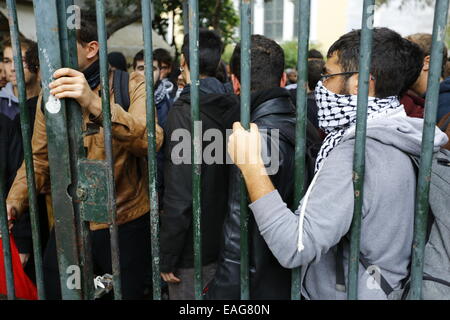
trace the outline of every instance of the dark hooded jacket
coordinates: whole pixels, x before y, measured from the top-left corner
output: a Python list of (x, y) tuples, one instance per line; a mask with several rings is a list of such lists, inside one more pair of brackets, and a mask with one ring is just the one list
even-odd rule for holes
[[(8, 82), (7, 86), (0, 91), (0, 172), (4, 185), (4, 192), (3, 196), (6, 197), (13, 182), (16, 176), (17, 171), (21, 166), (24, 159), (23, 144), (18, 99), (14, 96), (12, 84)], [(16, 244), (20, 253), (32, 253), (31, 225), (29, 212), (27, 210), (16, 222), (12, 230)], [(35, 116), (38, 96), (26, 100), (26, 107), (29, 112), (29, 125), (32, 132)], [(45, 208), (43, 205), (44, 200), (42, 196), (38, 196), (40, 212), (45, 212)]]
[[(296, 111), (290, 100), (290, 93), (284, 88), (274, 88), (268, 90), (253, 92), (251, 100), (251, 122), (256, 123), (260, 129), (268, 129), (267, 132), (261, 131), (263, 139), (263, 148), (271, 149), (271, 140), (274, 136), (270, 129), (279, 129), (279, 156), (278, 171), (270, 176), (272, 182), (286, 203), (292, 206), (294, 187), (294, 170)], [(215, 277), (205, 290), (207, 299), (227, 299), (236, 300), (240, 299), (240, 175), (239, 168), (233, 165), (230, 172), (228, 212), (224, 223), (223, 236), (219, 261)], [(290, 299), (291, 291), (291, 270), (282, 267), (269, 249), (261, 235), (252, 215), (249, 211), (249, 258), (250, 280), (250, 299)], [(320, 146), (320, 139), (313, 125), (308, 120), (307, 133), (307, 154), (306, 158), (307, 172), (313, 172), (316, 154)], [(305, 182), (309, 181), (312, 176), (307, 174), (305, 178)]]
[[(161, 215), (160, 244), (160, 264), (161, 272), (173, 272), (178, 268), (192, 268), (193, 264), (192, 189), (192, 169), (190, 153), (178, 152), (177, 148), (182, 144), (190, 149), (191, 143), (190, 134), (183, 138), (173, 136), (173, 132), (178, 129), (184, 129), (185, 133), (191, 133), (191, 115), (190, 86), (187, 86), (169, 111), (165, 129), (166, 143), (164, 147), (165, 161), (164, 175), (165, 179), (164, 202), (164, 211)], [(216, 163), (207, 164), (202, 156), (201, 175), (201, 225), (202, 247), (202, 264), (206, 265), (216, 261), (218, 257), (223, 221), (225, 216), (228, 197), (228, 171), (229, 165), (226, 165), (226, 144), (223, 138)], [(216, 129), (220, 131), (222, 138), (226, 136), (227, 124), (238, 118), (238, 109), (236, 96), (228, 93), (224, 85), (214, 78), (200, 79), (200, 117), (203, 135), (208, 129)], [(172, 161), (184, 157), (190, 162), (186, 164), (176, 164)], [(217, 141), (203, 141), (203, 151), (209, 145)]]
[(437, 122), (441, 121), (442, 118), (449, 113), (450, 113), (450, 77), (448, 77), (442, 82), (441, 82), (440, 86), (439, 97), (437, 115)]

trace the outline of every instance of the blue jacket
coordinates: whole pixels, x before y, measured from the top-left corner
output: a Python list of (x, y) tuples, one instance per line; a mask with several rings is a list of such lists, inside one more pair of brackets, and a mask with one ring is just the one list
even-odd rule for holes
[(437, 114), (437, 122), (439, 122), (446, 114), (450, 113), (450, 77), (448, 77), (442, 82), (440, 86), (439, 97), (438, 107)]

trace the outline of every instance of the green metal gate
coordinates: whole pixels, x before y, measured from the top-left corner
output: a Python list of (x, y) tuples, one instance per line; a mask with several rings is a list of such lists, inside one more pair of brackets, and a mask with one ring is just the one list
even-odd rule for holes
[[(111, 249), (115, 299), (122, 299), (121, 291), (118, 237), (116, 214), (110, 107), (104, 0), (96, 0), (97, 18), (100, 52), (103, 121), (106, 161), (87, 160), (83, 144), (82, 120), (79, 105), (72, 99), (61, 100), (61, 110), (56, 113), (44, 112), (47, 128), (51, 189), (55, 220), (56, 239), (62, 295), (63, 299), (94, 299), (94, 289), (89, 222), (108, 222), (111, 236)], [(412, 264), (411, 299), (421, 299), (424, 248), (428, 213), (428, 199), (433, 145), (439, 88), (439, 81), (447, 20), (449, 0), (436, 0), (431, 61), (426, 100), (424, 127), (417, 193)], [(349, 268), (349, 299), (357, 299), (358, 269), (363, 191), (369, 69), (371, 58), (373, 19), (375, 0), (364, 0), (363, 10), (357, 121), (353, 179), (355, 192), (354, 215), (352, 223)], [(67, 21), (70, 15), (68, 8), (74, 4), (72, 0), (34, 0), (43, 92), (43, 102), (47, 103), (50, 95), (48, 85), (53, 79), (53, 72), (62, 67), (77, 68), (76, 43), (76, 29), (68, 27)], [(31, 144), (31, 123), (25, 103), (26, 97), (15, 0), (7, 0), (13, 50), (18, 82), (20, 109), (29, 198), (38, 293), (39, 299), (45, 299), (37, 200)], [(308, 50), (310, 17), (310, 0), (299, 0), (298, 66), (299, 74), (297, 97), (297, 124), (295, 158), (295, 204), (299, 203), (305, 188), (303, 181), (305, 170), (307, 54)], [(158, 200), (156, 189), (155, 111), (153, 95), (153, 74), (150, 68), (146, 68), (146, 91), (148, 143), (148, 161), (153, 281), (153, 298), (161, 300), (159, 262), (159, 234)], [(241, 22), (241, 122), (244, 128), (249, 129), (250, 113), (250, 72), (251, 0), (241, 0), (240, 6)], [(190, 67), (192, 83), (191, 96), (191, 122), (199, 120), (198, 0), (186, 0), (184, 6), (189, 12)], [(200, 209), (200, 165), (193, 165), (193, 208), (195, 264), (195, 297), (202, 300)], [(241, 192), (241, 299), (246, 300), (250, 298), (248, 249), (248, 206), (245, 185), (242, 180)], [(141, 0), (142, 9), (145, 56), (145, 65), (152, 65), (152, 0)], [(7, 278), (8, 299), (15, 299), (9, 237), (3, 237), (4, 260)], [(3, 170), (0, 170), (0, 225), (2, 234), (8, 234), (7, 216), (5, 203)], [(300, 269), (294, 269), (292, 280), (292, 299), (300, 300)], [(71, 280), (68, 271), (74, 266), (78, 266), (81, 276), (81, 286), (73, 288), (66, 284)], [(194, 160), (201, 152), (201, 134), (193, 124), (194, 129), (192, 143)], [(102, 182), (96, 185), (93, 180)]]

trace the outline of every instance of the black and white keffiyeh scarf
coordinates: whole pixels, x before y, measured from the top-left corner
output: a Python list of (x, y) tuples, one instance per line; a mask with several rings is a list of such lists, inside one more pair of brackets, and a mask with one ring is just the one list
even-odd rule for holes
[[(318, 154), (315, 167), (316, 173), (320, 168), (324, 161), (329, 154), (340, 142), (347, 131), (356, 124), (357, 106), (357, 95), (348, 95), (336, 94), (329, 91), (320, 80), (315, 89), (315, 97), (318, 109), (318, 113), (319, 127), (324, 130), (327, 135)], [(386, 115), (391, 111), (401, 106), (400, 102), (397, 96), (391, 96), (381, 99), (382, 98), (369, 97), (368, 104), (368, 120), (381, 116)]]

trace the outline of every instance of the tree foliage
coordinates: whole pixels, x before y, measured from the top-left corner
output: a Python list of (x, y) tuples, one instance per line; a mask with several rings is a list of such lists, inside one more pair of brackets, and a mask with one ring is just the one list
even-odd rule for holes
[[(199, 14), (201, 27), (212, 27), (228, 42), (232, 39), (235, 27), (238, 25), (239, 20), (236, 12), (233, 6), (232, 0), (199, 0)], [(141, 12), (141, 0), (107, 0), (106, 5), (107, 27), (109, 35), (122, 28), (132, 23), (140, 21), (142, 17)], [(178, 12), (182, 12), (183, 0), (160, 0), (153, 2), (154, 6), (154, 10), (153, 29), (165, 38), (165, 36), (168, 26), (168, 16), (161, 13)], [(86, 8), (91, 11), (95, 10), (95, 0), (84, 0)]]

